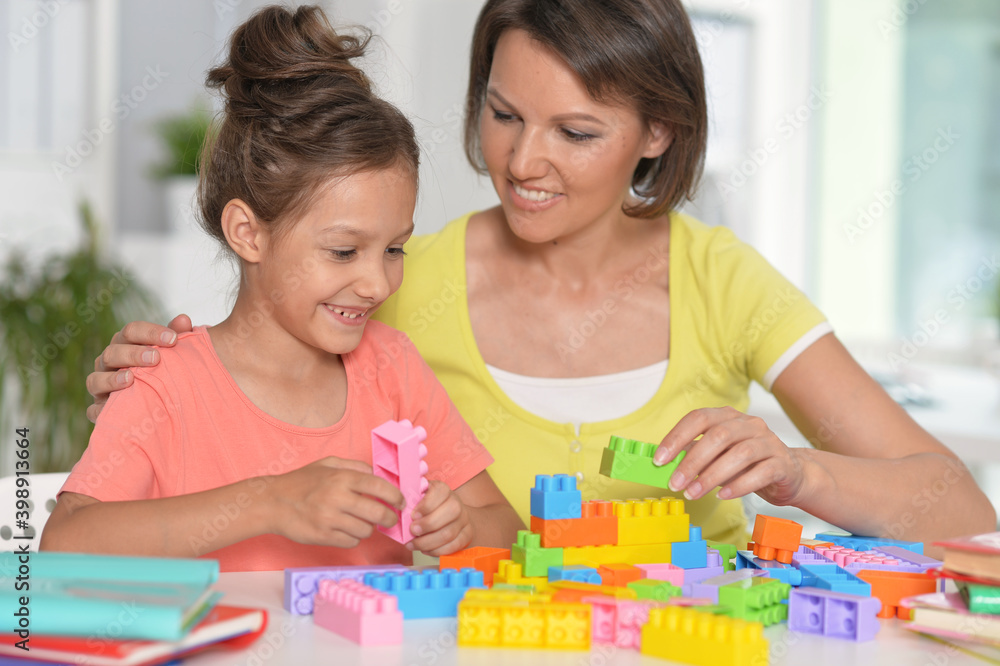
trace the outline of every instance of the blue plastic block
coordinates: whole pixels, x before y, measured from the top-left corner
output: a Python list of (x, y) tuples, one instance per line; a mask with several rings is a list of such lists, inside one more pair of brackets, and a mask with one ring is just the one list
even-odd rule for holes
[(569, 519), (582, 517), (582, 494), (576, 487), (576, 477), (564, 474), (553, 475), (537, 475), (534, 488), (530, 492), (530, 514), (538, 518), (547, 519)]
[(801, 587), (791, 591), (789, 599), (788, 626), (790, 630), (816, 634), (860, 642), (872, 639), (879, 630), (879, 623), (876, 617), (881, 608), (881, 600), (871, 597), (863, 597), (813, 588)]
[(708, 566), (708, 543), (701, 538), (701, 527), (691, 526), (689, 530), (689, 540), (685, 542), (674, 542), (671, 546), (671, 564), (685, 569), (704, 568)]
[(922, 555), (924, 551), (924, 544), (919, 542), (913, 542), (901, 541), (878, 537), (872, 537), (852, 535), (845, 535), (829, 532), (815, 534), (815, 539), (828, 542), (858, 551), (868, 551), (880, 546), (891, 546), (903, 548), (917, 554)]
[(314, 597), (318, 590), (320, 581), (325, 580), (332, 580), (336, 581), (350, 579), (361, 583), (367, 573), (382, 573), (390, 571), (407, 571), (403, 565), (393, 564), (391, 565), (368, 565), (333, 567), (316, 567), (288, 568), (284, 570), (284, 607), (289, 613), (297, 615), (309, 615), (313, 613)]
[(459, 571), (449, 568), (439, 572), (431, 569), (422, 571), (390, 572), (382, 574), (369, 574), (364, 577), (363, 583), (398, 598), (398, 609), (402, 612), (404, 620), (426, 618), (456, 617), (458, 604), (468, 589), (477, 588), (485, 589), (483, 572), (470, 568), (464, 568)]
[(754, 556), (752, 551), (737, 551), (736, 570), (747, 568), (765, 570), (770, 577), (792, 586), (799, 586), (802, 581), (802, 572), (795, 567), (772, 560), (762, 560)]
[(559, 581), (573, 581), (591, 584), (599, 585), (603, 584), (601, 576), (595, 568), (578, 565), (570, 565), (568, 566), (550, 566), (548, 572), (548, 579), (550, 582)]
[(835, 564), (811, 564), (798, 567), (802, 574), (801, 587), (815, 587), (842, 593), (863, 596), (871, 596), (871, 588), (870, 584), (858, 578)]

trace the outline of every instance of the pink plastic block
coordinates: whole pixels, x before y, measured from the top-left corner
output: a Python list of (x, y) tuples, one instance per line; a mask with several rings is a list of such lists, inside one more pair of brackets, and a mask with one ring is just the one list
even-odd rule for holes
[(425, 476), (429, 468), (423, 459), (427, 454), (426, 446), (422, 443), (426, 436), (425, 430), (419, 426), (413, 426), (409, 420), (404, 419), (398, 422), (389, 420), (371, 431), (373, 475), (387, 480), (401, 490), (406, 501), (406, 506), (401, 512), (397, 512), (398, 521), (392, 528), (379, 527), (380, 531), (402, 544), (408, 543), (413, 537), (410, 531), (412, 511), (424, 495), (429, 485)]
[(635, 600), (619, 599), (601, 595), (599, 596), (583, 597), (582, 602), (592, 605), (592, 642), (597, 643), (609, 643), (619, 647), (640, 650), (642, 626), (647, 623), (650, 609), (663, 606), (663, 604), (648, 600)]
[(397, 598), (352, 580), (335, 581), (323, 580), (315, 598), (314, 623), (361, 645), (393, 645), (402, 643), (403, 629), (403, 616), (397, 607)]
[(685, 570), (675, 565), (667, 563), (661, 564), (638, 564), (634, 566), (643, 571), (645, 578), (670, 582), (673, 585), (680, 587), (684, 585)]

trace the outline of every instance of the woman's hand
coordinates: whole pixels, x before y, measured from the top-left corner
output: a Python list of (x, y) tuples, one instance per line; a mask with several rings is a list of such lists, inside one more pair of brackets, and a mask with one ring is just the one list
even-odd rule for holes
[(186, 315), (182, 314), (174, 318), (166, 327), (143, 321), (131, 322), (114, 335), (109, 345), (95, 360), (95, 371), (88, 376), (86, 382), (87, 390), (94, 398), (94, 404), (87, 408), (87, 418), (94, 422), (112, 392), (128, 387), (133, 383), (133, 376), (129, 369), (133, 367), (155, 366), (159, 361), (159, 352), (149, 346), (173, 346), (177, 338), (177, 334), (192, 331), (191, 319)]
[(730, 407), (697, 409), (684, 416), (662, 441), (653, 457), (656, 464), (667, 463), (685, 449), (688, 453), (670, 478), (670, 489), (676, 492), (683, 491), (688, 500), (698, 499), (717, 486), (722, 486), (718, 494), (719, 499), (732, 499), (755, 492), (770, 503), (777, 505), (794, 504), (804, 484), (803, 462), (797, 450), (786, 446), (768, 427), (761, 418), (747, 415)]
[(425, 495), (414, 509), (412, 516), (411, 532), (416, 538), (406, 545), (412, 550), (418, 550), (431, 556), (447, 555), (466, 548), (472, 543), (474, 532), (468, 509), (455, 492), (444, 482), (432, 480)]
[(390, 507), (401, 509), (404, 505), (404, 495), (389, 482), (373, 475), (371, 467), (359, 461), (331, 457), (327, 457), (301, 468), (281, 475), (266, 478), (270, 503), (268, 532), (281, 535), (297, 543), (352, 548), (373, 534), (377, 526), (392, 527), (398, 520)]

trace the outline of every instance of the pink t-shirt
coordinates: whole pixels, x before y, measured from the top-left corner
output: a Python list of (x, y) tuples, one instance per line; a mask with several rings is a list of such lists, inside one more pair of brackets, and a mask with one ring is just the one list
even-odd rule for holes
[[(346, 412), (339, 422), (327, 428), (302, 428), (273, 418), (256, 407), (238, 387), (215, 352), (205, 326), (180, 336), (174, 348), (160, 348), (161, 362), (153, 368), (136, 368), (133, 387), (113, 393), (98, 419), (88, 447), (61, 490), (87, 495), (102, 501), (152, 499), (200, 492), (257, 476), (283, 474), (330, 455), (372, 463), (370, 431), (386, 421), (407, 419), (426, 430), (428, 478), (443, 481), (455, 489), (488, 467), (494, 460), (473, 434), (434, 375), (405, 334), (376, 321), (369, 321), (358, 348), (343, 357), (348, 383)], [(236, 503), (214, 510), (190, 543), (211, 558), (220, 560), (221, 571), (275, 570), (290, 567), (361, 564), (412, 563), (412, 554), (403, 546), (378, 532), (353, 549), (298, 544), (278, 535), (262, 535), (215, 551), (210, 542), (265, 488), (262, 481)]]

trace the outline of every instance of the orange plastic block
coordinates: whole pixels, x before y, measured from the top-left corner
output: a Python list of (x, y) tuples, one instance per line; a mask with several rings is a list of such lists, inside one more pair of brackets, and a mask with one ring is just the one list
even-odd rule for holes
[(561, 602), (580, 602), (585, 597), (601, 595), (619, 599), (634, 600), (638, 598), (637, 593), (630, 588), (587, 584), (575, 581), (555, 581), (549, 584), (548, 594), (551, 593), (553, 600)]
[(763, 624), (730, 618), (688, 608), (667, 607), (650, 610), (648, 623), (642, 628), (641, 653), (677, 662), (699, 666), (752, 666), (769, 663), (768, 642), (763, 635)]
[(821, 540), (813, 539), (800, 539), (800, 545), (805, 546), (811, 549), (822, 548), (827, 548), (832, 546), (833, 544), (829, 542)]
[(632, 545), (627, 546), (615, 545), (575, 547), (564, 547), (563, 552), (563, 566), (584, 565), (596, 567), (605, 564), (623, 563), (634, 564), (665, 563), (671, 561), (671, 543), (658, 544)]
[(458, 645), (465, 646), (561, 649), (568, 650), (585, 650), (590, 649), (592, 617), (591, 605), (581, 603), (558, 603), (547, 596), (485, 590), (470, 590), (458, 605)]
[(530, 585), (534, 586), (535, 590), (540, 592), (546, 590), (549, 584), (547, 577), (524, 577), (521, 565), (510, 560), (501, 560), (498, 564), (498, 568), (493, 577), (493, 584), (502, 583), (517, 585)]
[(683, 500), (666, 498), (658, 500), (653, 499), (618, 501), (614, 502), (614, 511), (618, 521), (618, 538), (617, 545), (634, 545), (657, 544), (685, 541), (689, 539), (690, 517), (685, 513)]
[(614, 563), (609, 563), (598, 567), (598, 572), (602, 579), (603, 585), (625, 587), (630, 582), (644, 578), (644, 571), (630, 564)]
[(889, 618), (896, 616), (902, 619), (909, 620), (911, 616), (911, 610), (900, 606), (900, 600), (905, 597), (936, 592), (937, 588), (937, 580), (925, 573), (904, 572), (885, 570), (861, 570), (854, 575), (871, 585), (872, 596), (878, 598), (882, 603), (882, 607), (876, 617)]
[(792, 556), (798, 549), (801, 537), (802, 525), (790, 520), (759, 514), (756, 518), (752, 535), (753, 543), (752, 549), (755, 556), (765, 560), (774, 560), (786, 564), (791, 564)]
[(531, 516), (530, 523), (531, 531), (540, 535), (541, 546), (547, 548), (572, 546), (613, 545), (618, 543), (618, 520), (614, 513), (612, 502), (605, 500), (595, 500), (581, 503), (581, 518), (547, 519)]
[(487, 586), (492, 585), (493, 576), (497, 572), (500, 561), (510, 559), (510, 549), (506, 549), (486, 547), (473, 547), (447, 555), (441, 556), (439, 560), (439, 570), (442, 571), (448, 567), (460, 571), (464, 568), (474, 568), (484, 573), (484, 582)]

